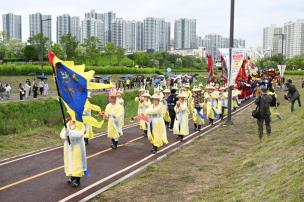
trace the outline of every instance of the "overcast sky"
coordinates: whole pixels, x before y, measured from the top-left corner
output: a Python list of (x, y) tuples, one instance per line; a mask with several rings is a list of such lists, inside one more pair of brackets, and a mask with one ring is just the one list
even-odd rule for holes
[[(40, 0), (0, 0), (0, 15), (11, 12), (22, 16), (23, 41), (27, 39), (29, 35), (29, 14), (39, 12), (43, 14), (51, 14), (52, 18), (53, 40), (56, 40), (56, 15), (69, 14), (72, 16), (79, 16), (83, 19), (84, 13), (94, 9), (100, 13), (110, 11), (114, 11), (117, 17), (121, 17), (127, 20), (142, 20), (146, 17), (157, 17), (164, 18), (168, 21), (174, 22), (175, 19), (182, 18), (192, 18), (197, 19), (197, 36), (203, 36), (210, 33), (216, 33), (228, 37), (229, 35), (229, 24), (230, 4), (230, 0), (84, 0), (80, 1), (76, 0), (50, 0), (46, 1)], [(282, 25), (286, 22), (304, 18), (304, 0), (236, 0), (235, 17), (235, 38), (241, 38), (246, 40), (246, 47), (256, 47), (262, 45), (262, 31), (263, 27), (273, 24)], [(171, 23), (172, 28), (175, 24)], [(2, 22), (0, 28), (2, 31)]]

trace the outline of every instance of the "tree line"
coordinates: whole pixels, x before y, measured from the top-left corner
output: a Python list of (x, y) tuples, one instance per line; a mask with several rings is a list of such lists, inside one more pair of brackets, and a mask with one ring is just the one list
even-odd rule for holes
[(125, 49), (117, 47), (112, 43), (109, 43), (103, 46), (97, 37), (90, 37), (83, 42), (85, 43), (79, 43), (76, 38), (70, 34), (63, 35), (60, 40), (60, 43), (53, 43), (46, 37), (45, 37), (40, 33), (29, 38), (26, 43), (14, 39), (12, 40), (6, 41), (5, 32), (0, 32), (0, 59), (3, 62), (26, 61), (42, 61), (42, 59), (46, 59), (48, 50), (53, 51), (59, 57), (65, 60), (73, 60), (80, 65), (82, 63), (93, 66), (121, 66), (132, 67), (136, 66), (141, 67), (153, 67), (164, 68), (168, 67), (175, 68), (183, 68), (206, 69), (207, 67), (205, 59), (192, 56), (183, 56), (175, 54), (170, 54), (167, 52), (154, 51), (146, 52), (136, 52), (125, 56)]
[(292, 58), (288, 59), (284, 59), (284, 57), (282, 54), (278, 54), (270, 57), (266, 57), (257, 61), (256, 64), (257, 66), (262, 68), (263, 69), (272, 68), (276, 68), (278, 64), (279, 65), (285, 64), (287, 70), (297, 70), (299, 69), (304, 70), (304, 55), (296, 56)]

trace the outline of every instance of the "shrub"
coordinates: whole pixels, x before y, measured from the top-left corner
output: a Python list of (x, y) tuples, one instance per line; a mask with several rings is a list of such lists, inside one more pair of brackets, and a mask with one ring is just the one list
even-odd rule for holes
[[(47, 126), (51, 128), (58, 127), (62, 124), (62, 116), (60, 111), (60, 107), (58, 101), (54, 99), (47, 99), (45, 100), (32, 100), (21, 102), (8, 103), (0, 105), (0, 135), (16, 134), (25, 133), (30, 133), (34, 128), (38, 128), (43, 126)], [(124, 96), (125, 104), (125, 110), (129, 113), (125, 113), (125, 118), (129, 120), (131, 117), (136, 115), (137, 111), (137, 107), (134, 107), (134, 99), (137, 95), (136, 90), (131, 92), (126, 92)], [(104, 110), (107, 103), (107, 94), (100, 94), (93, 96), (93, 103), (100, 106)]]
[[(97, 66), (95, 67), (91, 66), (87, 66), (86, 68), (87, 72), (89, 70), (94, 70), (96, 73), (101, 74), (151, 74), (155, 73), (154, 68), (137, 68), (133, 67), (117, 66), (111, 66), (103, 67)], [(3, 75), (27, 75), (31, 73), (35, 73), (37, 75), (41, 74), (41, 66), (37, 65), (26, 64), (24, 65), (7, 64), (4, 64), (0, 65), (0, 74)], [(47, 76), (48, 75), (52, 74), (52, 69), (50, 65), (46, 65), (45, 67), (44, 65), (44, 72)]]

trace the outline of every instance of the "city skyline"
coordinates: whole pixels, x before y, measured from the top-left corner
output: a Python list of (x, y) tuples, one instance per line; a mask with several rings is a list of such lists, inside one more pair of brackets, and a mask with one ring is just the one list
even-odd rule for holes
[[(89, 1), (75, 3), (69, 0), (62, 3), (58, 0), (38, 4), (33, 1), (29, 1), (24, 5), (21, 1), (15, 0), (3, 3), (1, 10), (1, 15), (7, 13), (11, 12), (17, 15), (22, 15), (23, 32), (22, 37), (24, 41), (29, 35), (29, 14), (40, 12), (44, 15), (52, 15), (52, 28), (53, 41), (56, 41), (56, 17), (59, 15), (68, 14), (72, 16), (78, 16), (83, 19), (85, 13), (92, 9), (99, 13), (104, 13), (110, 11), (116, 12), (117, 16), (126, 20), (130, 20), (143, 21), (144, 18), (151, 17), (163, 18), (171, 23), (171, 34), (173, 37), (174, 29), (173, 23), (177, 19), (182, 18), (197, 19), (197, 35), (203, 37), (210, 33), (214, 33), (229, 37), (229, 17), (230, 1), (223, 0), (215, 2), (208, 0), (200, 1), (192, 0), (184, 1), (180, 0), (154, 1), (144, 1), (130, 0), (128, 1), (114, 0), (109, 3), (106, 1), (87, 0)], [(286, 2), (282, 0), (272, 1), (268, 1), (256, 0), (254, 4), (249, 1), (245, 0), (236, 2), (235, 22), (235, 37), (245, 39), (249, 47), (254, 46), (254, 47), (263, 45), (262, 29), (270, 24), (282, 24), (287, 21), (295, 21), (304, 17), (302, 12), (304, 7), (300, 0), (293, 0)], [(2, 30), (2, 24), (0, 29)]]

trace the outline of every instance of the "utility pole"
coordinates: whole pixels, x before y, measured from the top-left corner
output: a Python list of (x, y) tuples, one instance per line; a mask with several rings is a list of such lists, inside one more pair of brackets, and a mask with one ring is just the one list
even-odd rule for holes
[[(45, 77), (44, 76), (44, 70), (43, 66), (44, 58), (44, 42), (42, 45), (43, 40), (42, 42), (44, 36), (43, 33), (43, 22), (52, 20), (49, 18), (47, 19), (41, 19), (40, 34), (41, 32), (42, 36), (40, 40), (41, 54), (41, 76)], [(50, 38), (49, 40), (51, 40)]]
[(231, 72), (232, 68), (231, 69), (232, 63), (232, 51), (234, 44), (234, 14), (235, 0), (231, 0), (230, 18), (230, 30), (229, 55), (229, 66), (228, 83), (228, 116), (225, 125), (231, 125), (233, 124), (232, 119), (231, 112), (232, 114), (232, 91), (233, 85), (230, 85), (231, 76), (232, 76)]

